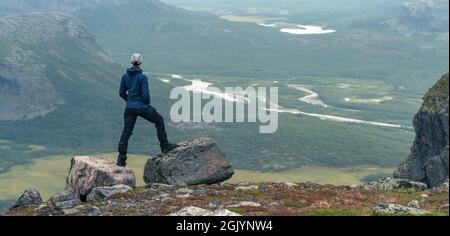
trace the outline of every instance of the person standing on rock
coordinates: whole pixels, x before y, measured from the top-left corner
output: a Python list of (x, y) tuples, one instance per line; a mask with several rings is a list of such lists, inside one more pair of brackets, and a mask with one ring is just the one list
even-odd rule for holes
[(131, 56), (131, 61), (132, 67), (128, 69), (122, 78), (120, 86), (120, 97), (126, 101), (126, 108), (124, 114), (124, 127), (118, 147), (119, 155), (117, 161), (117, 166), (126, 166), (128, 143), (134, 129), (137, 117), (141, 117), (155, 125), (157, 132), (157, 136), (160, 143), (161, 152), (166, 153), (177, 147), (177, 145), (173, 144), (168, 141), (165, 127), (164, 118), (149, 104), (151, 103), (148, 78), (144, 75), (142, 70), (140, 67), (142, 63), (142, 56), (136, 53)]

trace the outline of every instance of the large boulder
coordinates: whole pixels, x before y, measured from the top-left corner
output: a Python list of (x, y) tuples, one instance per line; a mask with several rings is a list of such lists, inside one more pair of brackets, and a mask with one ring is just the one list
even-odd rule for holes
[(136, 183), (134, 172), (129, 168), (119, 167), (114, 162), (89, 156), (76, 156), (72, 158), (70, 168), (66, 178), (66, 188), (71, 189), (76, 193), (80, 194), (82, 198), (87, 196), (93, 188), (99, 187), (112, 186), (122, 184), (134, 188)]
[(182, 143), (177, 148), (166, 154), (161, 154), (154, 158), (148, 160), (145, 166), (144, 175), (144, 180), (147, 184), (152, 183), (160, 183), (174, 185), (188, 185), (211, 184), (218, 183), (230, 179), (234, 173), (234, 171), (229, 161), (225, 157), (225, 155), (211, 138), (200, 138)]
[(25, 190), (15, 203), (14, 203), (10, 209), (10, 210), (27, 207), (35, 206), (39, 205), (43, 203), (42, 198), (39, 192), (36, 190), (30, 188), (30, 189)]

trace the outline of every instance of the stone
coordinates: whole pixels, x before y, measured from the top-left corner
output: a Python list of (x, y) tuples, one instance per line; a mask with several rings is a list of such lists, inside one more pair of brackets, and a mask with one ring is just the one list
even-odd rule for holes
[(238, 216), (242, 216), (242, 215), (228, 210), (226, 209), (220, 209), (213, 211), (210, 216), (219, 216), (217, 217), (224, 216), (231, 217)]
[(449, 179), (446, 179), (442, 185), (439, 187), (449, 189)]
[(204, 209), (196, 207), (190, 206), (192, 207), (187, 207), (182, 209), (182, 210), (169, 214), (169, 216), (241, 216), (241, 215), (230, 211), (225, 209), (221, 209), (213, 211), (211, 211)]
[(287, 187), (289, 188), (293, 188), (297, 187), (297, 184), (288, 182), (284, 182), (283, 184)]
[(42, 198), (40, 194), (37, 190), (29, 188), (30, 189), (25, 190), (18, 199), (12, 206), (10, 209), (11, 210), (20, 208), (24, 208), (28, 207), (37, 206), (41, 205), (43, 202)]
[(321, 187), (321, 185), (317, 183), (307, 182), (305, 183), (304, 183), (302, 187), (306, 189), (320, 189)]
[(259, 189), (259, 186), (255, 185), (251, 185), (247, 186), (238, 186), (234, 189), (243, 191), (250, 190), (255, 190)]
[(223, 152), (212, 139), (206, 138), (200, 138), (178, 144), (177, 148), (165, 154), (161, 154), (154, 158), (149, 159), (145, 165), (144, 176), (145, 183), (160, 183), (172, 185), (183, 185), (188, 186), (204, 184), (213, 184), (222, 182), (231, 178), (234, 173), (234, 171), (230, 163), (225, 157)]
[(372, 208), (372, 211), (383, 214), (408, 214), (419, 215), (428, 213), (428, 212), (421, 209), (409, 207), (404, 206), (396, 204), (380, 204)]
[(171, 189), (175, 188), (175, 186), (171, 185), (164, 184), (158, 183), (150, 183), (145, 186), (147, 188), (148, 188), (160, 191), (172, 190)]
[(82, 196), (87, 196), (91, 190), (97, 187), (105, 187), (123, 184), (134, 188), (136, 182), (134, 173), (131, 169), (117, 166), (114, 162), (98, 158), (87, 156), (76, 156), (71, 159), (70, 168), (66, 178), (66, 189), (71, 189)]
[(211, 211), (204, 209), (196, 207), (190, 206), (192, 207), (188, 207), (184, 208), (181, 210), (170, 214), (169, 216), (207, 216), (211, 214)]
[(182, 189), (178, 189), (174, 192), (177, 194), (193, 194), (194, 192), (194, 190), (187, 188), (180, 188)]
[(220, 200), (216, 200), (209, 202), (207, 206), (209, 208), (217, 208), (222, 206), (223, 202)]
[(449, 190), (449, 179), (448, 179), (446, 180), (445, 180), (443, 184), (438, 187), (436, 187), (432, 190), (435, 192), (447, 192), (448, 194)]
[(410, 202), (409, 202), (407, 206), (407, 207), (420, 209), (421, 208), (419, 202), (420, 201), (414, 200)]
[(429, 187), (424, 183), (412, 181), (408, 179), (390, 178), (389, 177), (383, 179), (362, 185), (363, 188), (368, 189), (381, 190), (385, 191), (399, 189), (414, 189), (418, 191), (423, 191), (427, 189)]
[(106, 198), (110, 198), (110, 197), (118, 194), (122, 194), (133, 190), (132, 188), (126, 185), (120, 184), (122, 185), (118, 185), (107, 187), (97, 187), (92, 190), (88, 195), (87, 197), (87, 201), (93, 201), (100, 200)]
[(245, 202), (241, 202), (237, 204), (234, 204), (227, 207), (231, 208), (247, 207), (260, 207), (261, 205), (261, 204), (253, 202), (243, 201)]
[(395, 172), (393, 177), (409, 179), (426, 183), (431, 189), (442, 185), (449, 176), (449, 93), (448, 89), (449, 83), (449, 75), (447, 72), (424, 97), (422, 106), (419, 111), (415, 116), (413, 121), (416, 135), (409, 158), (405, 162), (401, 164)]
[(65, 191), (57, 193), (51, 196), (49, 203), (53, 206), (60, 209), (65, 209), (72, 208), (81, 203), (80, 196), (79, 194), (74, 192), (74, 191), (70, 189)]

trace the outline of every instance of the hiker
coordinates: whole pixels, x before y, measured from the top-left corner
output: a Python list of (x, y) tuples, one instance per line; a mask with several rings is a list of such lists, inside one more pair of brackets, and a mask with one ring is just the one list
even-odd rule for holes
[(136, 53), (131, 56), (131, 61), (132, 67), (128, 69), (124, 76), (123, 74), (120, 86), (120, 97), (126, 101), (126, 108), (124, 112), (124, 127), (118, 147), (119, 155), (117, 161), (117, 165), (125, 168), (126, 164), (128, 147), (128, 142), (132, 134), (138, 116), (141, 117), (155, 125), (157, 132), (157, 136), (160, 143), (161, 152), (166, 153), (177, 147), (177, 145), (173, 144), (168, 141), (165, 126), (164, 119), (150, 104), (151, 100), (150, 97), (149, 84), (147, 76), (143, 74), (143, 70), (139, 67), (142, 63), (142, 56)]

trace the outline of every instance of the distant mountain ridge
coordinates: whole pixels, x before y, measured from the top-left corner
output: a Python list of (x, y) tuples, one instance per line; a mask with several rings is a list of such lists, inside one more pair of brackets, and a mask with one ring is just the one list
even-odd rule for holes
[(449, 0), (429, 0), (425, 1), (421, 0), (409, 0), (404, 3), (402, 13), (396, 18), (389, 21), (390, 26), (402, 33), (411, 34), (417, 33), (426, 34), (433, 34), (437, 35), (437, 39), (447, 41), (449, 40)]
[[(0, 14), (6, 15), (10, 15), (21, 14), (33, 11), (36, 12), (44, 12), (55, 11), (75, 13), (81, 9), (95, 8), (99, 5), (105, 3), (111, 4), (116, 6), (120, 6), (122, 4), (135, 3), (136, 0), (42, 0), (38, 1), (32, 0), (0, 0)], [(149, 2), (153, 4), (157, 4), (159, 2), (155, 0), (138, 0), (140, 2)]]

